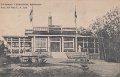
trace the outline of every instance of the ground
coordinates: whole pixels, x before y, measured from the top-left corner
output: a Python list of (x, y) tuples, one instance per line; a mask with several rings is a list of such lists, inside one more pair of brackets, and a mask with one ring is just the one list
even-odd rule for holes
[(11, 67), (12, 68), (9, 73), (4, 75), (0, 75), (0, 77), (120, 77), (119, 72), (120, 74), (120, 64), (118, 63), (113, 63), (107, 62), (100, 60), (91, 60), (91, 62), (92, 63), (88, 64), (89, 68), (89, 70), (85, 72), (81, 69), (81, 66), (79, 62), (74, 62), (74, 60), (57, 59), (51, 59), (49, 58), (47, 62), (49, 63), (46, 66), (42, 67), (21, 67), (17, 64), (16, 66), (16, 64), (12, 64)]

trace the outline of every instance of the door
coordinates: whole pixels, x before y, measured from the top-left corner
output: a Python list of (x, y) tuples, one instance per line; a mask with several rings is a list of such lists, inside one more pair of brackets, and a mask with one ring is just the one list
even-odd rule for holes
[(51, 47), (51, 52), (60, 52), (60, 42), (51, 42), (50, 49)]

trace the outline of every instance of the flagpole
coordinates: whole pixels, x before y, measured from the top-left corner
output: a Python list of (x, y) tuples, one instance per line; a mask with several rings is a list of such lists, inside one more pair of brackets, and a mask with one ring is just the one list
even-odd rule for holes
[[(32, 28), (33, 26), (33, 16), (34, 14), (32, 12)], [(33, 9), (33, 4), (32, 6), (32, 11)]]
[(29, 15), (30, 21), (31, 26), (33, 27), (33, 6), (32, 4), (32, 8)]
[(75, 42), (75, 50), (77, 53), (77, 47), (78, 49), (77, 44), (77, 16), (76, 9), (76, 5), (75, 8), (75, 15), (74, 13), (75, 21), (74, 19), (76, 29)]
[[(30, 14), (29, 13), (30, 24), (33, 29), (33, 5), (31, 5)], [(32, 53), (33, 53), (35, 49), (34, 50), (35, 43), (35, 39), (33, 35), (33, 38), (32, 43), (33, 41), (32, 49)]]
[[(32, 22), (31, 21), (32, 25), (32, 28), (34, 26), (33, 21), (33, 15), (34, 15), (32, 11)], [(32, 6), (32, 10), (33, 10), (33, 4)]]
[(76, 35), (77, 33), (77, 15), (76, 8), (76, 4), (75, 6), (75, 12), (74, 17), (75, 15), (75, 21), (74, 19), (76, 30)]

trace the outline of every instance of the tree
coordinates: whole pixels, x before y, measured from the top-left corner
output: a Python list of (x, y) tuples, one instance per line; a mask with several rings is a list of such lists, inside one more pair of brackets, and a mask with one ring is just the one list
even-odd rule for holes
[(0, 45), (0, 56), (4, 54), (4, 49), (6, 48), (4, 42), (2, 41), (0, 41), (1, 42)]
[(82, 27), (80, 27), (79, 30), (79, 34), (85, 36), (92, 36), (92, 32), (89, 28), (87, 29), (86, 29)]
[(112, 59), (110, 60), (115, 59), (117, 62), (119, 57), (120, 59), (120, 40), (119, 42), (120, 36), (120, 10), (119, 8), (115, 8), (113, 9), (106, 13), (107, 14), (102, 17), (97, 19), (96, 20), (92, 25), (91, 23), (90, 28), (91, 28), (93, 35), (99, 37), (97, 36), (102, 37), (105, 39), (103, 40), (105, 52), (103, 54), (105, 55), (106, 53), (106, 57), (104, 58), (105, 60)]

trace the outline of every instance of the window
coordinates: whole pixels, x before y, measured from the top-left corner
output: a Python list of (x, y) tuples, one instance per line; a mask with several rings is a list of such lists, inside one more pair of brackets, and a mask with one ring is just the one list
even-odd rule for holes
[(83, 42), (83, 38), (78, 38), (78, 41)]
[(83, 43), (79, 43), (78, 46), (81, 45), (79, 46), (83, 47)]
[(86, 42), (85, 44), (84, 42), (84, 48), (87, 48), (88, 47)]
[(27, 42), (25, 43), (25, 47), (31, 47), (31, 43)]
[(20, 41), (23, 41), (23, 38), (20, 38)]
[(64, 52), (75, 52), (74, 49), (64, 49)]
[(94, 42), (94, 38), (90, 38), (92, 37), (88, 38), (88, 42)]
[(12, 41), (19, 41), (19, 38), (13, 38)]
[(38, 48), (46, 48), (46, 38), (36, 38), (35, 43), (35, 47)]
[(14, 42), (13, 44), (12, 42), (12, 47), (19, 47), (19, 43), (18, 42)]
[(95, 42), (99, 42), (99, 39), (97, 38), (96, 37)]
[(88, 47), (90, 48), (94, 48), (94, 43), (88, 43)]
[(98, 48), (99, 46), (99, 44), (97, 43), (95, 43), (95, 48)]
[(8, 38), (8, 41), (11, 41), (11, 38)]
[(29, 38), (25, 38), (25, 41), (31, 41), (31, 39)]
[(52, 37), (54, 38), (50, 38), (52, 42), (53, 41), (60, 41), (60, 38)]
[(83, 38), (85, 43), (86, 42), (87, 42), (88, 39), (87, 38)]
[(94, 49), (92, 48), (90, 48), (89, 51), (89, 53), (94, 53)]
[(97, 49), (95, 49), (95, 53), (98, 53), (99, 50)]
[(35, 53), (36, 52), (47, 52), (46, 49), (36, 49)]
[(82, 49), (82, 52), (87, 52), (87, 48), (83, 48), (85, 49)]
[(64, 48), (73, 48), (73, 42), (65, 42), (64, 44)]
[(69, 38), (71, 37), (67, 38), (64, 38), (64, 41), (73, 41), (73, 38)]
[(20, 47), (24, 47), (24, 43), (22, 41), (20, 44)]

